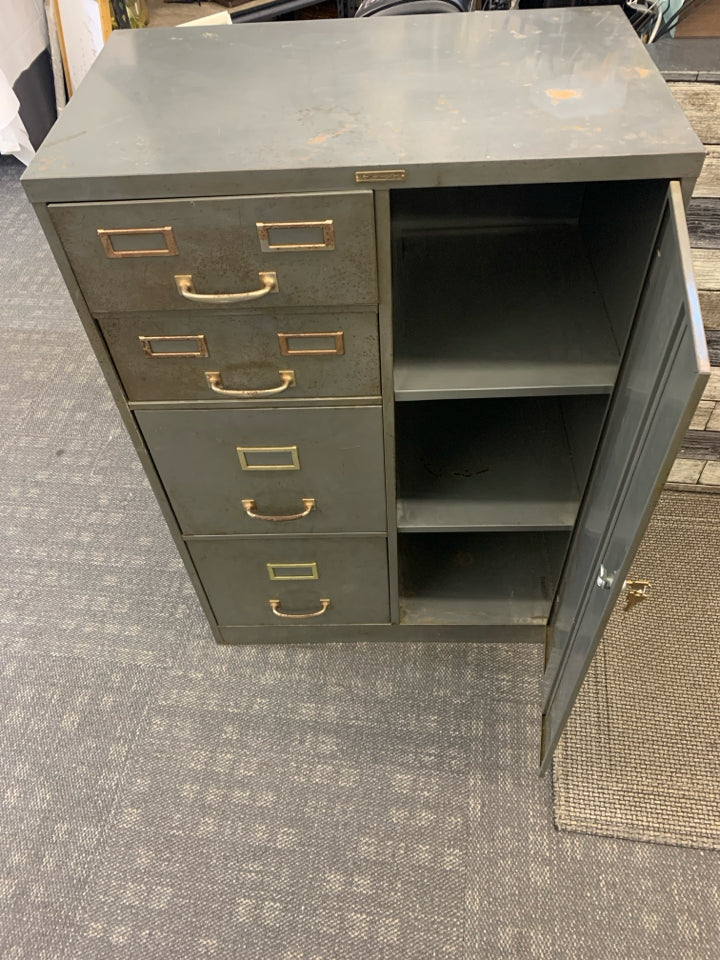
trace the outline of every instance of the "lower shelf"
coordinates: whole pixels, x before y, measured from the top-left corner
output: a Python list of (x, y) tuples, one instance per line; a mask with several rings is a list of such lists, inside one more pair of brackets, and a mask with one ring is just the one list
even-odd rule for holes
[(542, 625), (546, 623), (570, 536), (564, 532), (526, 533), (405, 534), (398, 537), (400, 584), (400, 620), (405, 624), (510, 625)]

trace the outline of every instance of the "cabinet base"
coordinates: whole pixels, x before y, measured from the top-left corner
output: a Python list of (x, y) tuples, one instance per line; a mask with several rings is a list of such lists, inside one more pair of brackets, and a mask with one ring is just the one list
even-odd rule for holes
[(254, 626), (226, 626), (217, 628), (224, 644), (313, 643), (364, 642), (368, 641), (421, 642), (545, 643), (545, 625), (497, 626), (437, 626), (384, 624), (321, 627), (313, 626), (272, 627)]

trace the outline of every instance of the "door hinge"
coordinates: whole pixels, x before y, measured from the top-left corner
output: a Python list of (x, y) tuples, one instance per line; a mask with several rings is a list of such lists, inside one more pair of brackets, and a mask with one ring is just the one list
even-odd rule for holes
[(614, 574), (609, 574), (604, 565), (601, 565), (599, 572), (596, 579), (596, 585), (601, 588), (607, 590), (611, 589), (615, 579)]

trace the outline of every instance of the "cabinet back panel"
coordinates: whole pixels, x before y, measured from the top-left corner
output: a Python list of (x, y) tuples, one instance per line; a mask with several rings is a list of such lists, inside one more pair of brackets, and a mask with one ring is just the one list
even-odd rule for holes
[(462, 232), (398, 231), (393, 252), (394, 281), (395, 387), (397, 398), (421, 400), (435, 397), (559, 393), (610, 392), (620, 359), (602, 298), (576, 222), (532, 222), (520, 225), (495, 225)]
[(394, 226), (404, 229), (446, 229), (455, 227), (464, 229), (495, 225), (523, 224), (532, 221), (550, 222), (557, 221), (577, 221), (581, 210), (584, 186), (580, 183), (560, 184), (529, 184), (494, 186), (413, 189), (391, 191), (391, 208)]
[(574, 410), (579, 403), (578, 419), (583, 417), (586, 398), (527, 397), (506, 400), (494, 399), (408, 403), (397, 406), (398, 523), (403, 529), (426, 530), (522, 529), (529, 530), (573, 528), (580, 497), (573, 470), (572, 459), (561, 414), (561, 406)]

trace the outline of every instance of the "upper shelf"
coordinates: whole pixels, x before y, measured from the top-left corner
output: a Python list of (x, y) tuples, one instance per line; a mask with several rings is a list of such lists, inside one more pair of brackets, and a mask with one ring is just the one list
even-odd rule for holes
[(594, 393), (611, 392), (619, 364), (618, 350), (577, 223), (554, 222), (491, 226), (479, 230), (402, 230), (395, 245), (395, 394), (398, 401), (475, 397)]

